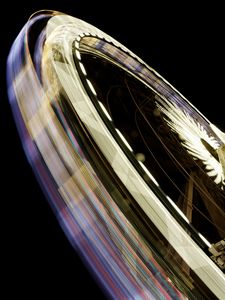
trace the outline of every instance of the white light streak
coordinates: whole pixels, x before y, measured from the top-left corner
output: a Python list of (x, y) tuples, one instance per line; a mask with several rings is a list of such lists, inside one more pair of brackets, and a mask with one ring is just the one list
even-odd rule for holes
[(80, 62), (79, 65), (82, 72), (86, 77), (87, 75), (87, 73), (83, 64)]
[(90, 89), (95, 96), (97, 96), (97, 94), (92, 84), (88, 78), (87, 81), (87, 82)]
[(102, 110), (106, 116), (111, 122), (112, 120), (112, 119), (105, 107), (101, 101), (98, 101), (99, 104)]
[(156, 180), (150, 172), (146, 167), (140, 160), (139, 163), (149, 177), (157, 186), (159, 186), (158, 182)]
[(131, 147), (125, 138), (119, 130), (120, 129), (116, 129), (117, 132), (120, 137), (124, 143), (131, 152), (133, 152), (133, 151)]
[(76, 56), (78, 60), (81, 60), (81, 56), (79, 51), (76, 49), (75, 52)]
[(78, 50), (79, 48), (79, 43), (76, 39), (75, 44), (75, 46)]
[(224, 145), (225, 143), (225, 133), (220, 130), (219, 128), (214, 125), (215, 124), (210, 123), (210, 126), (211, 128), (215, 133), (221, 140), (223, 143)]
[(200, 233), (198, 233), (199, 236), (209, 248), (211, 247), (211, 243)]
[(189, 222), (188, 218), (184, 215), (184, 214), (175, 203), (171, 200), (169, 196), (166, 196), (166, 197), (171, 204), (180, 215), (188, 224)]

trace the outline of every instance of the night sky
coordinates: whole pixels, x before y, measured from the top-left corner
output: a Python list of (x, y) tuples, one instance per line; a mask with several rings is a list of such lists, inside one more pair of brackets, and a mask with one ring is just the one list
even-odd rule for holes
[[(6, 19), (1, 18), (1, 34), (0, 49), (1, 53), (0, 68), (0, 114), (1, 142), (1, 194), (3, 222), (2, 228), (5, 240), (2, 244), (5, 252), (3, 259), (6, 264), (4, 273), (7, 287), (7, 293), (15, 292), (18, 297), (27, 296), (32, 300), (34, 296), (60, 295), (62, 299), (68, 299), (71, 294), (83, 293), (82, 299), (86, 299), (90, 293), (100, 299), (104, 297), (101, 291), (78, 257), (60, 228), (35, 178), (24, 154), (8, 101), (5, 77), (6, 73), (6, 60), (11, 44), (31, 14), (40, 9), (50, 9), (64, 12), (88, 22), (112, 36), (129, 48), (157, 71), (179, 91), (212, 122), (225, 132), (224, 111), (223, 106), (225, 81), (224, 68), (224, 21), (222, 17), (223, 7), (206, 5), (197, 7), (193, 4), (185, 5), (182, 0), (180, 7), (161, 4), (154, 5), (149, 1), (129, 1), (131, 5), (121, 7), (122, 1), (89, 1), (64, 0), (60, 1), (34, 1), (27, 2), (19, 0), (20, 6), (5, 5)], [(82, 298), (74, 295), (73, 300)], [(86, 288), (81, 287), (86, 284)]]

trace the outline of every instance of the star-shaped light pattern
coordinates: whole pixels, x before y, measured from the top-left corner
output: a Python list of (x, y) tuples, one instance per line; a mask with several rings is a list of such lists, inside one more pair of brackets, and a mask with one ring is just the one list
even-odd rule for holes
[(216, 151), (220, 146), (219, 142), (215, 138), (214, 136), (208, 134), (206, 129), (197, 119), (192, 117), (186, 110), (184, 110), (174, 103), (167, 101), (169, 100), (164, 99), (164, 101), (160, 101), (157, 105), (160, 110), (163, 114), (166, 121), (168, 125), (179, 137), (182, 142), (181, 143), (194, 160), (201, 160), (205, 166), (205, 170), (209, 177), (212, 177), (215, 183), (224, 186), (224, 176), (221, 164), (217, 158), (217, 154), (213, 155), (212, 152), (216, 153)]

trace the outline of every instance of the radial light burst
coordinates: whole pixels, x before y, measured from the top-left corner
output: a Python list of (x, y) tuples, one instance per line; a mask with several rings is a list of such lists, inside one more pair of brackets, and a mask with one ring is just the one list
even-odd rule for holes
[(159, 109), (163, 112), (165, 120), (167, 121), (167, 123), (175, 133), (177, 133), (179, 137), (182, 141), (182, 145), (186, 148), (188, 153), (196, 160), (201, 160), (205, 167), (206, 172), (208, 176), (212, 177), (216, 184), (224, 185), (224, 176), (222, 166), (216, 153), (221, 145), (220, 139), (214, 133), (213, 135), (211, 129), (208, 124), (209, 131), (201, 123), (197, 118), (193, 118), (188, 112), (180, 107), (176, 104), (170, 102), (165, 99), (162, 104), (158, 104)]

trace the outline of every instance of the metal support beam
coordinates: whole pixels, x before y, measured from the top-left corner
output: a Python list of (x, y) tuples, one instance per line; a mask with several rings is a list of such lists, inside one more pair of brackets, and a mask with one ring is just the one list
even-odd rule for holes
[(192, 219), (193, 201), (193, 190), (194, 188), (193, 175), (194, 174), (190, 173), (190, 176), (187, 182), (185, 190), (185, 197), (183, 205), (183, 211), (187, 217), (190, 223), (191, 223)]

